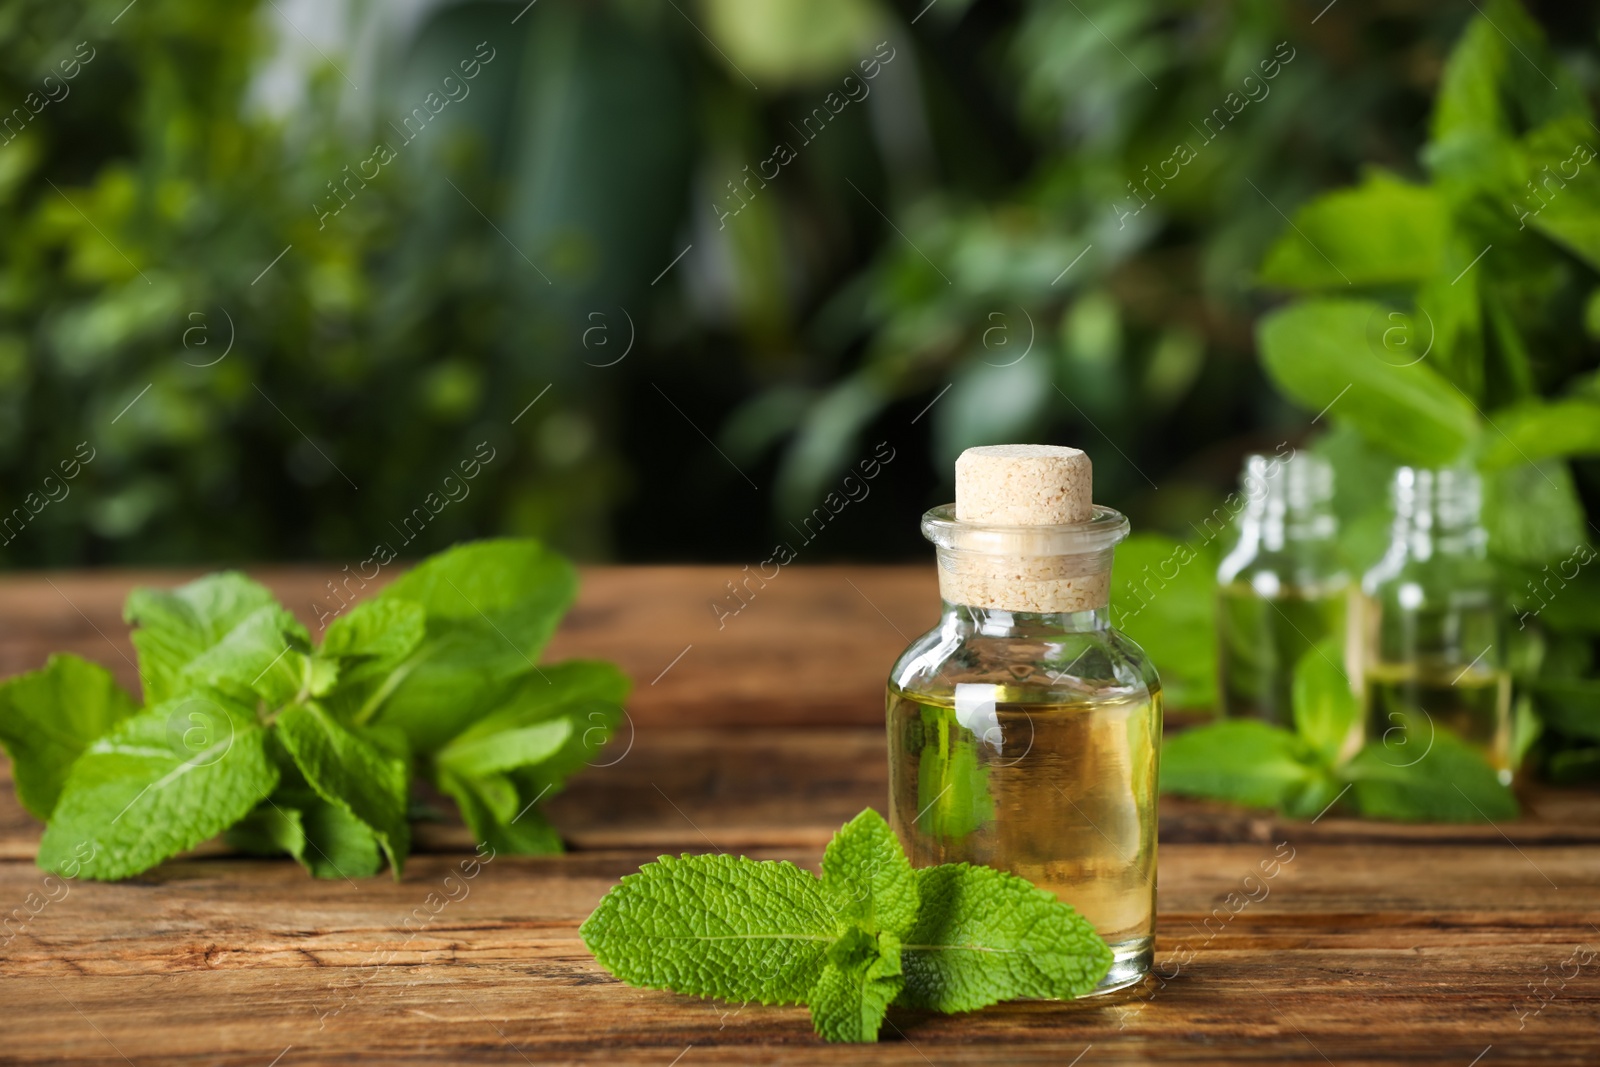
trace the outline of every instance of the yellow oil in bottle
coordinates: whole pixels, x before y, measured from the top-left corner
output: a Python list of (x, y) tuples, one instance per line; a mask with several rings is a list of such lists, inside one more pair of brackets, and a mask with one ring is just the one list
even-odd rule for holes
[(1115, 961), (1100, 991), (1127, 986), (1148, 970), (1153, 944), (1156, 886), (1156, 788), (1161, 716), (1159, 687), (1097, 694), (1069, 703), (1027, 703), (1024, 690), (987, 685), (957, 688), (991, 691), (992, 698), (978, 701), (888, 689), (888, 727), (891, 750), (890, 813), (914, 866), (969, 861), (1010, 871), (1050, 891), (1084, 915), (1113, 950)]
[[(1365, 702), (1369, 742), (1396, 752), (1402, 751), (1420, 758), (1430, 745), (1432, 732), (1442, 728), (1483, 753), (1504, 784), (1511, 784), (1511, 679), (1507, 670), (1470, 667), (1464, 669), (1447, 664), (1431, 664), (1425, 661), (1404, 663), (1380, 662), (1367, 665), (1364, 674)], [(1411, 736), (1425, 730), (1424, 736)]]

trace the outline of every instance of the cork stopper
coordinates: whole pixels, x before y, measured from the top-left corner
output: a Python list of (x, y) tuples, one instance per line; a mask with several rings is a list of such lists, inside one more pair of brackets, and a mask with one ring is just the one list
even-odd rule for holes
[(1084, 451), (1066, 446), (1015, 444), (967, 448), (956, 461), (956, 516), (959, 521), (998, 526), (1071, 525), (1089, 521), (1093, 514), (1091, 461)]
[(956, 462), (956, 501), (954, 507), (930, 512), (923, 529), (939, 547), (941, 595), (946, 601), (989, 610), (1041, 613), (1066, 613), (1104, 608), (1109, 602), (1111, 547), (1127, 533), (1126, 519), (1107, 509), (1096, 509), (1092, 502), (1092, 464), (1085, 452), (1072, 447), (1024, 444), (976, 447), (965, 450)]

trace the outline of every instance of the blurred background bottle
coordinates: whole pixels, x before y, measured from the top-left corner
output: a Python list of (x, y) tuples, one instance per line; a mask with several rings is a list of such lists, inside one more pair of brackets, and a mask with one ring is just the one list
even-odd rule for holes
[(1291, 697), (1294, 667), (1303, 655), (1329, 636), (1344, 642), (1350, 618), (1351, 583), (1336, 546), (1337, 521), (1332, 510), (1333, 470), (1326, 460), (1303, 451), (1284, 456), (1255, 454), (1246, 457), (1240, 483), (1245, 505), (1237, 519), (1237, 540), (1221, 562), (1218, 573), (1219, 700), (1223, 716), (1252, 717), (1283, 726), (1293, 726)]
[(1494, 570), (1487, 556), (1487, 535), (1481, 517), (1481, 483), (1477, 474), (1467, 468), (1434, 470), (1400, 467), (1395, 473), (1390, 492), (1395, 515), (1389, 550), (1361, 581), (1365, 598), (1363, 643), (1364, 710), (1369, 742), (1381, 746), (1406, 765), (1424, 757), (1438, 731), (1446, 730), (1482, 751), (1506, 785), (1511, 781), (1510, 675), (1505, 664), (1506, 644)]

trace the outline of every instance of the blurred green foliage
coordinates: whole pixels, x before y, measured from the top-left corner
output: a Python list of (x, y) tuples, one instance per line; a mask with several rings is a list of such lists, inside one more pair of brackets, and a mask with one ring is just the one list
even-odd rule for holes
[[(1375, 170), (1302, 206), (1262, 260), (1261, 284), (1296, 298), (1265, 316), (1257, 328), (1262, 364), (1279, 391), (1333, 428), (1311, 444), (1334, 465), (1343, 553), (1357, 574), (1375, 562), (1387, 542), (1389, 476), (1397, 465), (1475, 464), (1485, 480), (1484, 521), (1509, 604), (1519, 752), (1532, 748), (1535, 768), (1558, 782), (1597, 776), (1600, 766), (1600, 681), (1594, 656), (1600, 628), (1600, 574), (1593, 570), (1600, 415), (1594, 307), (1600, 306), (1600, 133), (1576, 72), (1553, 53), (1543, 32), (1514, 0), (1495, 0), (1469, 23), (1443, 71), (1418, 181)], [(1192, 634), (1203, 593), (1179, 581), (1128, 628), (1156, 647), (1176, 650), (1157, 666), (1201, 692), (1214, 669)], [(1151, 538), (1134, 550), (1167, 558), (1169, 545)]]
[[(1485, 478), (1485, 526), (1513, 608), (1520, 711), (1535, 711), (1547, 729), (1536, 753), (1545, 774), (1569, 778), (1576, 762), (1593, 768), (1600, 753), (1600, 678), (1593, 674), (1594, 636), (1600, 633), (1599, 579), (1584, 570), (1594, 559), (1595, 511), (1580, 495), (1575, 469), (1591, 486), (1600, 445), (1600, 396), (1594, 331), (1587, 309), (1600, 301), (1600, 133), (1577, 76), (1552, 52), (1542, 31), (1515, 0), (1494, 0), (1469, 24), (1445, 69), (1423, 153), (1427, 183), (1405, 184), (1380, 173), (1305, 206), (1265, 259), (1263, 282), (1304, 296), (1263, 320), (1260, 330), (1261, 355), (1276, 385), (1308, 409), (1326, 408), (1338, 432), (1324, 443), (1341, 482), (1357, 483), (1386, 460), (1433, 465), (1474, 462)], [(1346, 554), (1363, 566), (1374, 560), (1387, 503), (1370, 490), (1342, 496)], [(1534, 729), (1522, 726), (1520, 744), (1533, 744)], [(1305, 253), (1313, 246), (1327, 257), (1319, 263)]]
[[(1415, 156), (1446, 51), (1470, 13), (1392, 0), (1348, 0), (1326, 14), (1256, 2), (1012, 0), (1006, 3), (760, 0), (424, 5), (413, 23), (381, 4), (328, 7), (339, 44), (307, 46), (304, 4), (19, 0), (0, 13), (0, 102), (29, 118), (0, 134), (0, 502), (14, 517), (0, 560), (16, 564), (364, 557), (422, 507), (430, 521), (401, 551), (411, 557), (472, 534), (538, 534), (585, 558), (724, 558), (757, 555), (878, 439), (912, 457), (815, 554), (889, 558), (916, 550), (915, 511), (947, 497), (950, 460), (962, 446), (1019, 437), (1074, 440), (1095, 452), (1102, 498), (1173, 534), (1210, 509), (1245, 450), (1297, 432), (1304, 419), (1275, 395), (1253, 362), (1254, 268), (1294, 206), (1373, 163), (1408, 177), (1372, 179), (1400, 226), (1380, 252), (1409, 277), (1431, 266), (1443, 223), (1417, 200)], [(495, 457), (463, 495), (438, 511), (424, 502), (484, 441)], [(1593, 40), (1594, 13), (1550, 9), (1564, 40)], [(34, 113), (29, 95), (59, 92), (63, 60), (91, 53), (61, 95)], [(1593, 60), (1581, 60), (1565, 93), (1526, 106), (1552, 107), (1592, 81)], [(1524, 448), (1556, 431), (1532, 414), (1512, 425)], [(1448, 112), (1466, 115), (1482, 74), (1467, 72)], [(68, 485), (58, 478), (83, 441), (94, 456)], [(1536, 311), (1519, 290), (1488, 323)], [(1478, 141), (1434, 139), (1465, 159)], [(792, 149), (772, 178), (776, 145)]]

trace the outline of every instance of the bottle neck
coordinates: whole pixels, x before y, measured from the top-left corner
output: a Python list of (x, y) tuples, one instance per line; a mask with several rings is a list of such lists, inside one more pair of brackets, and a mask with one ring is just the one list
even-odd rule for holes
[(1008, 628), (1021, 626), (1059, 633), (1063, 626), (1080, 629), (1106, 626), (1114, 546), (1128, 534), (1127, 519), (1112, 509), (1096, 506), (1090, 521), (1058, 526), (995, 526), (956, 520), (953, 504), (927, 511), (922, 520), (923, 533), (936, 547), (941, 598), (947, 605), (985, 612), (985, 626)]
[(1330, 509), (1324, 508), (1308, 514), (1291, 515), (1282, 510), (1253, 515), (1246, 511), (1238, 520), (1239, 543), (1257, 551), (1272, 553), (1288, 552), (1300, 547), (1327, 545), (1333, 541), (1337, 532), (1337, 521)]
[(999, 616), (1060, 618), (1107, 612), (1110, 599), (1112, 549), (1080, 554), (996, 554), (941, 548), (937, 551), (941, 597), (946, 603)]
[(1392, 493), (1395, 518), (1391, 532), (1391, 553), (1403, 553), (1406, 557), (1419, 560), (1441, 557), (1481, 559), (1487, 555), (1487, 534), (1481, 523), (1481, 493), (1479, 479), (1471, 472), (1451, 470), (1433, 471), (1404, 468), (1397, 474)]
[(1241, 543), (1250, 545), (1257, 550), (1272, 553), (1290, 550), (1293, 546), (1327, 544), (1337, 535), (1337, 522), (1332, 507), (1332, 471), (1326, 462), (1310, 454), (1297, 454), (1286, 460), (1257, 455), (1248, 457), (1241, 483), (1246, 505), (1238, 520)]
[(986, 637), (1009, 638), (1042, 638), (1065, 633), (1094, 632), (1108, 630), (1111, 626), (1109, 604), (1074, 611), (1058, 612), (1022, 612), (968, 605), (944, 600), (941, 626)]

